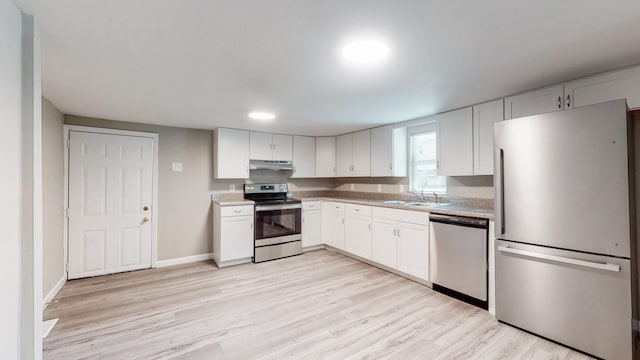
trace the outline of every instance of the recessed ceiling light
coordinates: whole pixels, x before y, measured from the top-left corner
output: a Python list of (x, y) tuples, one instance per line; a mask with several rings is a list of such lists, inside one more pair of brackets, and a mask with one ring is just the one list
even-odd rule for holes
[(247, 115), (250, 117), (250, 118), (258, 120), (271, 120), (275, 118), (275, 115), (270, 113), (264, 112), (252, 112)]
[(380, 42), (372, 40), (364, 40), (351, 43), (345, 46), (342, 51), (343, 56), (350, 61), (360, 63), (371, 63), (379, 61), (385, 58), (389, 52), (389, 48), (384, 44)]

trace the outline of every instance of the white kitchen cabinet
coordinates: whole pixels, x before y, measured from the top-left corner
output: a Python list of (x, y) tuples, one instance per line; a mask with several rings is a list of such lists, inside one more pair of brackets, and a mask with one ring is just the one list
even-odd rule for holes
[(214, 203), (213, 221), (214, 225), (213, 252), (213, 257), (218, 267), (222, 267), (241, 263), (250, 262), (253, 255), (254, 245), (254, 233), (253, 229), (254, 223), (254, 212), (253, 205), (227, 206), (222, 206), (218, 203)]
[(371, 131), (368, 129), (361, 131), (337, 136), (336, 141), (336, 155), (337, 177), (354, 177), (371, 176), (371, 167)]
[(493, 164), (493, 123), (504, 120), (504, 114), (503, 99), (496, 100), (473, 106), (473, 134), (474, 138), (473, 145), (474, 164), (473, 175), (494, 175)]
[(429, 229), (428, 225), (422, 225), (400, 222), (399, 221), (397, 226), (398, 246), (398, 270), (414, 276), (423, 280), (428, 280), (429, 258)]
[(249, 131), (223, 128), (218, 128), (214, 133), (214, 177), (217, 179), (238, 179), (249, 178), (249, 146), (250, 136)]
[(563, 84), (552, 86), (504, 98), (504, 119), (510, 119), (556, 111), (564, 109), (563, 95), (564, 91)]
[(292, 161), (293, 155), (293, 137), (289, 135), (274, 134), (250, 131), (250, 159), (255, 160)]
[(316, 149), (315, 150), (315, 177), (336, 177), (336, 137), (316, 137), (315, 142)]
[(373, 207), (372, 211), (373, 223), (372, 246), (372, 260), (424, 280), (428, 280), (428, 262), (429, 228), (428, 213), (419, 211), (400, 210), (381, 207)]
[(314, 137), (302, 136), (293, 136), (293, 167), (292, 178), (310, 178), (315, 177), (316, 165), (316, 145)]
[(372, 260), (376, 262), (394, 269), (397, 269), (397, 262), (398, 240), (396, 233), (397, 222), (389, 219), (373, 218), (372, 223)]
[(398, 128), (394, 129), (393, 125), (388, 125), (371, 129), (371, 159), (371, 177), (402, 177), (407, 176), (407, 132), (406, 127)]
[(367, 206), (351, 204), (346, 204), (345, 209), (346, 218), (345, 219), (346, 224), (345, 231), (345, 251), (366, 259), (371, 259), (371, 229), (371, 207)]
[(564, 83), (564, 104), (565, 108), (571, 108), (590, 105), (603, 102), (621, 99), (625, 98), (630, 109), (640, 108), (640, 66), (611, 72), (610, 72)]
[(473, 126), (472, 107), (465, 108), (437, 115), (438, 130), (437, 137), (437, 175), (442, 176), (464, 176), (473, 175)]
[(343, 203), (333, 202), (322, 202), (322, 242), (325, 244), (344, 251), (345, 245), (345, 207)]
[(322, 219), (321, 215), (322, 211), (321, 205), (321, 201), (303, 201), (302, 216), (302, 249), (318, 246), (322, 244)]

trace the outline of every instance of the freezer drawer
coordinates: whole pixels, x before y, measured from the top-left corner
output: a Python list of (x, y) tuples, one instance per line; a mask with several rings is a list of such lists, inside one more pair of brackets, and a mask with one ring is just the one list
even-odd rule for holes
[(631, 359), (632, 347), (632, 324), (631, 299), (630, 261), (625, 259), (560, 250), (499, 240), (496, 244), (496, 316), (499, 320), (593, 355), (607, 359)]

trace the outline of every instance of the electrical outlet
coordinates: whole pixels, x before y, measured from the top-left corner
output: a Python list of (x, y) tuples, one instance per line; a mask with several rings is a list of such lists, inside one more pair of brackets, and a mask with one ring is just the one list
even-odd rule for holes
[(235, 188), (235, 184), (230, 184), (229, 187), (229, 191), (231, 192), (235, 192), (236, 186)]
[(355, 184), (350, 184), (350, 190), (353, 191), (355, 190)]
[(382, 186), (381, 184), (377, 184), (377, 191), (380, 192), (382, 191)]
[(405, 191), (404, 186), (405, 185), (401, 184), (399, 186), (399, 192), (401, 192), (401, 193)]

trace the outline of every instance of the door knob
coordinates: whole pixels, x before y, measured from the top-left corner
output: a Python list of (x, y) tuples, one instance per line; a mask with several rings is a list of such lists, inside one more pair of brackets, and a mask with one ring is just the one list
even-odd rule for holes
[(144, 221), (145, 223), (150, 221), (151, 220), (147, 217), (144, 217), (143, 219), (143, 223)]
[(143, 209), (144, 211), (148, 211), (149, 209), (149, 207), (148, 206), (144, 206)]

